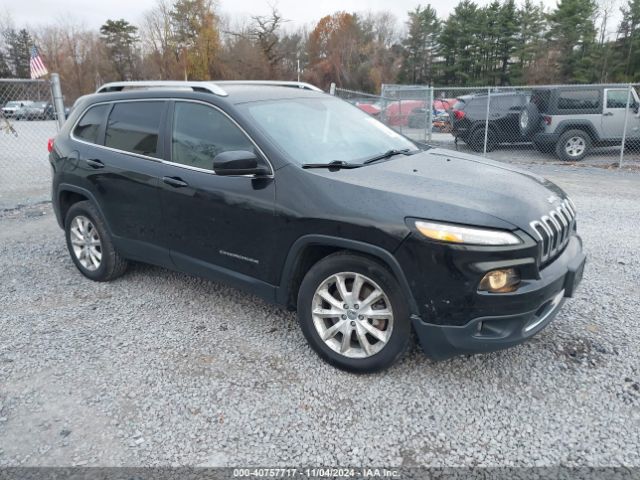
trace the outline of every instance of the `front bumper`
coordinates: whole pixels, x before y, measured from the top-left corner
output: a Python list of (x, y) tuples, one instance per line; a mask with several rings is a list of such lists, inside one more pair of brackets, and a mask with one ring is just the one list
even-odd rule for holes
[[(469, 354), (493, 351), (510, 347), (523, 342), (537, 333), (552, 321), (563, 305), (565, 298), (571, 297), (581, 280), (586, 258), (582, 250), (581, 240), (578, 236), (574, 236), (564, 251), (557, 259), (540, 271), (540, 278), (529, 282), (517, 291), (510, 294), (482, 294), (496, 299), (495, 314), (473, 318), (463, 325), (447, 325), (427, 323), (416, 314), (411, 317), (415, 332), (425, 353), (438, 361), (459, 354)], [(512, 305), (517, 305), (518, 312), (513, 313)], [(504, 314), (505, 310), (511, 313)]]

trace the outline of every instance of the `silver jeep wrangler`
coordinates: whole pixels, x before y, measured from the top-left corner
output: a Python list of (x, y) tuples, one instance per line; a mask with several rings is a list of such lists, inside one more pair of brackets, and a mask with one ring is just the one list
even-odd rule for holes
[(583, 159), (592, 147), (621, 145), (626, 117), (627, 125), (625, 143), (640, 142), (640, 117), (639, 110), (640, 100), (634, 88), (630, 92), (626, 86), (616, 85), (590, 85), (574, 86), (538, 87), (533, 90), (528, 104), (520, 113), (520, 127), (522, 135), (530, 137), (538, 150), (544, 152), (554, 152), (561, 159), (569, 161), (578, 161)]

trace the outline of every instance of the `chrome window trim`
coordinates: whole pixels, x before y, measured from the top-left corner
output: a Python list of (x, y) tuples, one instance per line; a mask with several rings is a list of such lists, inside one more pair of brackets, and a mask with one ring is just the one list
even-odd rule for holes
[[(70, 137), (73, 141), (114, 152), (129, 155), (143, 159), (199, 172), (217, 175), (213, 170), (205, 169), (169, 161), (159, 158), (122, 150), (90, 142), (77, 138), (74, 134), (75, 129), (88, 110), (99, 105), (106, 105), (118, 103), (145, 102), (155, 102), (159, 101), (166, 102), (186, 102), (202, 104), (218, 111), (226, 117), (245, 135), (258, 151), (265, 160), (269, 166), (271, 173), (266, 175), (230, 175), (227, 177), (268, 178), (274, 178), (275, 170), (270, 160), (260, 147), (246, 131), (243, 127), (236, 122), (231, 116), (218, 107), (209, 103), (198, 100), (178, 98), (147, 98), (143, 99), (130, 99), (103, 101), (94, 103), (86, 107), (78, 117), (70, 130)], [(170, 127), (172, 132), (173, 126)]]

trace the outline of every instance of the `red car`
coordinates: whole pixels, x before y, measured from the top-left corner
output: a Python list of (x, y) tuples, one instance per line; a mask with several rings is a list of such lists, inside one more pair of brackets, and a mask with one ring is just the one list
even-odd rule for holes
[(371, 103), (363, 103), (359, 102), (355, 104), (355, 105), (363, 111), (368, 114), (375, 117), (379, 115), (381, 111), (381, 109), (378, 105)]
[(385, 123), (390, 126), (408, 126), (408, 119), (410, 114), (416, 109), (425, 107), (426, 102), (421, 100), (403, 100), (401, 101), (395, 101), (388, 104), (385, 110), (385, 116), (384, 114)]
[(433, 107), (435, 111), (447, 111), (451, 109), (456, 102), (456, 99), (435, 99), (433, 103)]

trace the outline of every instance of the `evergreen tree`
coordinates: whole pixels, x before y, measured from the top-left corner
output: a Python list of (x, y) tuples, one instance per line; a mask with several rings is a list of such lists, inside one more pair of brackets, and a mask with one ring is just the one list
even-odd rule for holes
[(135, 75), (135, 48), (136, 44), (139, 40), (137, 34), (138, 28), (121, 18), (120, 20), (108, 20), (100, 29), (101, 39), (107, 50), (110, 61), (116, 73), (118, 80), (131, 80)]
[(10, 69), (5, 57), (4, 53), (0, 50), (0, 78), (10, 78), (12, 75), (11, 69)]
[(176, 56), (182, 62), (185, 79), (190, 78), (204, 80), (210, 79), (217, 74), (215, 60), (219, 50), (219, 33), (217, 27), (217, 19), (214, 13), (212, 0), (178, 0), (173, 4), (173, 8), (169, 13), (173, 37), (172, 41), (174, 45)]
[(550, 25), (549, 36), (552, 47), (558, 52), (558, 57), (556, 67), (560, 73), (561, 81), (568, 83), (585, 83), (597, 80), (597, 74), (592, 56), (596, 38), (596, 29), (594, 23), (594, 16), (596, 12), (596, 5), (595, 0), (560, 0), (556, 9), (548, 17)]
[(499, 66), (498, 81), (500, 85), (506, 85), (510, 83), (510, 62), (517, 48), (518, 38), (518, 19), (517, 12), (514, 0), (506, 0), (504, 4), (500, 7), (497, 25), (498, 35), (496, 50)]
[(532, 0), (525, 0), (517, 12), (516, 22), (518, 26), (518, 31), (516, 40), (515, 57), (518, 59), (513, 72), (513, 83), (518, 84), (523, 84), (527, 82), (526, 71), (533, 63), (538, 58), (544, 53), (544, 34), (546, 25), (545, 21), (544, 12), (542, 4), (535, 5)]
[(7, 54), (9, 66), (12, 70), (16, 78), (30, 78), (30, 53), (34, 43), (29, 33), (26, 29), (22, 29), (17, 32), (11, 28), (5, 34), (5, 40), (7, 44)]
[(615, 69), (617, 74), (618, 80), (625, 81), (637, 81), (640, 77), (640, 0), (628, 0), (627, 5), (621, 8), (622, 19), (619, 30), (619, 40), (616, 42), (620, 47), (613, 50), (618, 53), (616, 60)]
[(479, 10), (476, 4), (469, 0), (462, 0), (456, 7), (444, 24), (439, 38), (440, 50), (440, 83), (447, 85), (469, 85), (474, 78), (474, 74), (477, 70), (477, 50), (476, 45), (482, 41), (479, 37), (480, 30), (479, 25)]
[(402, 68), (399, 76), (400, 81), (415, 84), (428, 84), (433, 83), (433, 65), (437, 47), (440, 28), (439, 21), (435, 10), (428, 4), (425, 8), (418, 6), (415, 10), (408, 12), (409, 18), (407, 22), (408, 30), (407, 38), (403, 42), (404, 51)]

